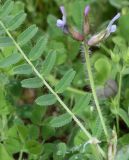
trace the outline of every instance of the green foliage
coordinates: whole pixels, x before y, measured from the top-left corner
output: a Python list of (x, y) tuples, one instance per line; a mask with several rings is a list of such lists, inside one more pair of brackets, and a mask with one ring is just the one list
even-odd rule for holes
[(84, 112), (84, 111), (88, 106), (89, 108), (88, 104), (89, 105), (91, 99), (91, 95), (90, 94), (86, 94), (86, 95), (79, 97), (76, 101), (75, 106), (74, 106), (72, 111), (76, 114), (78, 115), (80, 113)]
[(7, 160), (12, 160), (12, 159), (9, 155), (4, 146), (5, 145), (0, 144), (0, 159), (2, 160), (6, 159)]
[(41, 96), (36, 99), (36, 103), (41, 106), (45, 106), (54, 104), (56, 101), (56, 99), (54, 95), (52, 94), (47, 94), (42, 96)]
[(129, 128), (129, 115), (122, 109), (120, 109), (118, 115), (119, 113), (119, 115), (124, 121)]
[(66, 143), (60, 143), (58, 144), (58, 148), (57, 155), (61, 156), (60, 155), (64, 157), (66, 153), (67, 149), (66, 145), (64, 144)]
[(30, 41), (35, 35), (37, 33), (38, 29), (36, 26), (37, 25), (33, 25), (31, 26), (24, 31), (18, 36), (17, 40), (20, 45), (23, 45)]
[(127, 6), (129, 6), (129, 2), (126, 0), (120, 1), (122, 0), (109, 0), (109, 1), (111, 4), (112, 5), (115, 7), (120, 8)]
[(43, 83), (39, 78), (35, 77), (33, 78), (31, 78), (23, 80), (21, 82), (22, 87), (27, 88), (39, 88), (43, 86)]
[(26, 64), (21, 64), (23, 65), (17, 65), (17, 66), (13, 68), (13, 74), (17, 74), (21, 75), (19, 74), (24, 75), (25, 74), (26, 75), (30, 75), (32, 72), (32, 67), (31, 69), (30, 65)]
[(20, 12), (13, 17), (9, 22), (8, 21), (6, 25), (8, 29), (8, 30), (12, 31), (17, 29), (24, 21), (26, 17), (26, 14), (22, 11)]
[(47, 125), (43, 125), (42, 128), (42, 135), (43, 139), (47, 140), (48, 139), (53, 136), (55, 136), (55, 129), (52, 127)]
[(55, 86), (55, 89), (57, 93), (61, 93), (66, 89), (68, 88), (66, 87), (69, 87), (75, 75), (75, 70), (74, 72), (71, 68), (68, 72), (67, 70), (67, 74), (66, 72), (65, 74), (58, 84)]
[[(128, 25), (129, 27), (129, 22), (127, 20), (127, 16), (128, 18), (129, 14), (125, 14), (127, 15), (124, 15), (121, 17), (119, 22), (121, 35), (123, 36), (123, 38), (129, 42), (129, 37), (127, 35), (129, 34)], [(123, 26), (123, 24), (124, 24), (124, 25)]]
[(13, 54), (5, 58), (2, 58), (4, 59), (0, 61), (0, 68), (3, 68), (8, 67), (14, 64), (15, 64), (21, 60), (21, 55), (17, 54), (19, 53), (14, 53), (16, 54)]
[(29, 152), (29, 153), (36, 154), (34, 155), (39, 154), (42, 152), (42, 145), (36, 141), (35, 140), (31, 140), (27, 142), (26, 147)]
[(10, 0), (7, 0), (1, 8), (0, 18), (1, 16), (1, 18), (4, 17), (8, 16), (8, 14), (12, 11), (14, 6), (14, 2)]
[(31, 60), (33, 60), (31, 61), (36, 60), (42, 55), (43, 51), (43, 49), (44, 51), (48, 40), (48, 36), (46, 35), (40, 38), (39, 39), (36, 44), (32, 49), (29, 54), (30, 61)]
[[(12, 40), (8, 37), (0, 37), (0, 47), (3, 47), (12, 46), (13, 44)], [(2, 30), (2, 32), (3, 32), (3, 31)]]
[(67, 114), (63, 114), (59, 116), (53, 118), (50, 122), (50, 126), (55, 127), (56, 128), (61, 127), (71, 122), (72, 118), (69, 114), (65, 113)]
[(101, 58), (97, 60), (94, 65), (97, 72), (96, 74), (96, 78), (98, 83), (102, 83), (106, 81), (109, 77), (109, 75), (111, 72), (111, 64), (110, 63), (107, 59)]
[(52, 70), (54, 66), (56, 61), (56, 56), (57, 58), (56, 54), (57, 55), (55, 51), (54, 52), (50, 52), (47, 56), (42, 66), (41, 73), (43, 73), (44, 77), (45, 76), (49, 75)]

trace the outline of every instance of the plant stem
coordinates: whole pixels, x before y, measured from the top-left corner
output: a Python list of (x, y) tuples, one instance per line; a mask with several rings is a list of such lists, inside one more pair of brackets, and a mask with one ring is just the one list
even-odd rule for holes
[(122, 79), (122, 71), (120, 71), (119, 78), (119, 85), (118, 89), (117, 102), (117, 114), (116, 118), (117, 128), (117, 133), (119, 136), (119, 114), (118, 116), (120, 105), (120, 99), (121, 93)]
[[(74, 114), (61, 99), (58, 95), (51, 87), (44, 78), (38, 71), (26, 55), (23, 51), (19, 45), (15, 40), (8, 30), (7, 28), (6, 30), (6, 28), (2, 22), (1, 20), (0, 23), (0, 24), (6, 32), (7, 34), (12, 40), (14, 44), (23, 57), (26, 61), (32, 68), (35, 74), (41, 79), (44, 84), (53, 95), (55, 96), (57, 100), (62, 106), (69, 114), (81, 129), (89, 139), (92, 139), (92, 136), (91, 135), (84, 126)], [(98, 149), (100, 153), (101, 153), (104, 158), (106, 158), (105, 152), (99, 147), (101, 146), (98, 146)]]
[(120, 100), (121, 92), (122, 80), (122, 72), (121, 70), (119, 77), (119, 82), (118, 95), (118, 107), (120, 107)]
[(12, 40), (16, 47), (22, 55), (27, 62), (32, 68), (36, 75), (42, 80), (44, 84), (53, 95), (55, 95), (55, 96), (58, 101), (64, 108), (72, 117), (75, 121), (80, 127), (86, 135), (88, 138), (92, 138), (92, 136), (90, 134), (85, 128), (82, 124), (77, 118), (69, 109), (66, 105), (57, 94), (50, 86), (43, 77), (38, 71), (32, 63), (25, 54), (21, 48), (13, 38), (11, 34), (9, 32), (5, 27), (1, 21), (0, 23), (2, 26), (6, 31), (6, 32), (8, 35)]
[[(119, 116), (117, 112), (116, 115), (116, 123), (117, 133), (119, 137)], [(116, 109), (117, 111), (118, 113), (118, 109)]]
[(91, 70), (90, 59), (88, 51), (89, 48), (84, 44), (85, 52), (85, 58), (86, 60), (85, 65), (86, 65), (89, 77), (91, 87), (92, 91), (92, 92), (96, 106), (98, 113), (98, 114), (100, 118), (101, 123), (106, 137), (107, 138), (107, 142), (109, 138), (106, 126), (104, 120), (102, 113), (100, 108), (99, 103), (95, 89), (95, 88), (92, 72)]
[(19, 156), (18, 160), (22, 160), (23, 152), (23, 150), (21, 150)]

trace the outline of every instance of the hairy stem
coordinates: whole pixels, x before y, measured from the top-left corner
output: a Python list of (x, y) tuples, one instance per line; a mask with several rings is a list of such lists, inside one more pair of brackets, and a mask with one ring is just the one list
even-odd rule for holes
[[(69, 114), (81, 129), (89, 139), (92, 139), (92, 136), (91, 135), (80, 121), (71, 111), (67, 106), (61, 99), (58, 95), (51, 87), (44, 78), (38, 71), (26, 55), (23, 51), (19, 45), (15, 40), (11, 34), (5, 26), (1, 20), (0, 23), (0, 24), (6, 32), (7, 34), (12, 40), (14, 44), (23, 57), (26, 61), (32, 68), (35, 74), (41, 79), (44, 84), (48, 89), (56, 98), (57, 100), (62, 106)], [(104, 151), (98, 146), (99, 152), (103, 155), (101, 156), (106, 157)]]
[(119, 78), (119, 84), (118, 89), (117, 102), (117, 114), (116, 118), (117, 128), (117, 133), (119, 136), (119, 114), (118, 116), (120, 105), (120, 99), (121, 93), (122, 79), (122, 71), (120, 71)]
[(120, 100), (121, 92), (122, 80), (122, 72), (121, 70), (119, 77), (119, 82), (118, 95), (118, 103), (119, 105), (118, 106), (120, 107)]
[(95, 103), (98, 113), (98, 114), (100, 118), (101, 123), (106, 137), (107, 138), (107, 142), (109, 138), (106, 126), (104, 120), (101, 110), (100, 105), (99, 107), (99, 103), (95, 89), (95, 88), (92, 72), (91, 70), (90, 59), (88, 51), (89, 48), (85, 45), (84, 44), (85, 52), (85, 58), (86, 60), (85, 65), (86, 65), (89, 77), (91, 87), (93, 96), (94, 98)]

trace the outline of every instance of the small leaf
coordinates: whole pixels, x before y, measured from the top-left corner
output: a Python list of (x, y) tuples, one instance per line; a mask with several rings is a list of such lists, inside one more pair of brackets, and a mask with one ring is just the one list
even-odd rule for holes
[(17, 138), (12, 137), (8, 137), (5, 143), (5, 147), (10, 155), (12, 155), (21, 151), (22, 147), (21, 141), (20, 143), (18, 136)]
[(121, 146), (124, 146), (129, 144), (129, 133), (128, 133), (126, 134), (125, 134), (121, 137), (120, 137), (118, 141)]
[(71, 122), (72, 121), (72, 117), (67, 113), (66, 113), (64, 114), (63, 114), (57, 117), (54, 117), (50, 122), (50, 124), (51, 126), (56, 128), (61, 127)]
[(17, 74), (28, 75), (32, 73), (32, 69), (30, 65), (28, 64), (23, 64), (18, 66), (17, 65), (14, 69), (13, 67), (13, 74)]
[(39, 88), (43, 86), (43, 82), (37, 77), (32, 78), (26, 79), (21, 81), (22, 87), (27, 88)]
[(0, 143), (0, 160), (13, 160), (13, 158), (11, 158), (6, 149), (4, 146), (5, 145)]
[(97, 72), (107, 74), (110, 72), (111, 68), (110, 64), (107, 59), (101, 58), (97, 60), (95, 64), (95, 68)]
[(123, 1), (119, 0), (109, 0), (109, 3), (116, 8), (120, 9), (125, 7), (129, 5), (129, 4), (128, 0), (121, 0)]
[(2, 7), (1, 11), (0, 12), (0, 16), (1, 18), (5, 18), (12, 10), (14, 5), (14, 2), (11, 0), (7, 0)]
[(46, 106), (51, 105), (55, 103), (56, 103), (57, 99), (56, 98), (53, 94), (47, 94), (42, 96), (41, 96), (37, 98), (35, 102), (39, 105), (42, 106)]
[(23, 32), (19, 35), (17, 40), (20, 45), (23, 45), (30, 41), (35, 35), (37, 33), (38, 29), (39, 28), (35, 26), (37, 25), (33, 25), (28, 28)]
[(6, 37), (0, 37), (0, 47), (6, 47), (13, 46), (14, 45), (12, 40), (10, 39), (12, 38)]
[(36, 124), (38, 126), (42, 124), (42, 120), (45, 113), (43, 112), (46, 112), (44, 108), (40, 106), (35, 106), (37, 107), (34, 107), (31, 113), (32, 113), (30, 118), (33, 124)]
[(128, 75), (129, 73), (129, 67), (128, 67), (124, 69), (122, 73), (124, 75)]
[[(128, 13), (121, 16), (119, 20), (119, 29), (121, 37), (127, 42), (129, 42), (129, 35), (128, 37), (129, 33), (129, 29), (128, 31), (129, 26), (129, 22), (127, 20), (129, 16), (129, 11)], [(128, 3), (129, 3), (129, 2), (128, 1)], [(120, 49), (121, 49), (121, 48), (120, 47)]]
[(21, 56), (20, 54), (11, 54), (11, 55), (7, 57), (0, 61), (0, 68), (3, 68), (8, 67), (14, 64), (15, 64), (20, 61), (22, 57)]
[(41, 56), (45, 49), (48, 41), (48, 35), (44, 35), (44, 36), (40, 38), (36, 44), (32, 49), (29, 54), (29, 57), (31, 61), (33, 61), (37, 59)]
[(24, 21), (26, 17), (26, 14), (23, 12), (21, 12), (19, 13), (12, 18), (11, 21), (7, 22), (6, 27), (7, 25), (8, 30), (12, 31), (13, 30), (17, 29)]
[(62, 93), (66, 88), (67, 90), (67, 87), (69, 87), (74, 77), (76, 72), (72, 69), (68, 70), (70, 71), (67, 71), (63, 77), (55, 87), (55, 91), (58, 93)]
[(55, 52), (50, 52), (47, 56), (44, 62), (42, 67), (42, 71), (40, 72), (43, 72), (43, 75), (47, 75), (50, 74), (51, 71), (54, 66), (54, 65), (56, 61), (56, 52), (54, 51)]
[(29, 153), (36, 154), (40, 154), (42, 150), (42, 144), (41, 144), (35, 140), (29, 140), (26, 145), (26, 147), (29, 152)]
[(79, 130), (76, 134), (74, 138), (74, 145), (77, 146), (84, 144), (84, 142), (88, 141), (88, 138), (82, 130)]
[(97, 72), (96, 74), (96, 78), (98, 83), (102, 83), (108, 78), (111, 71), (111, 65), (109, 61), (105, 58), (99, 58), (95, 63), (95, 65), (94, 66)]
[(119, 111), (119, 113), (118, 113), (120, 117), (121, 117), (128, 127), (129, 127), (129, 116), (124, 110), (120, 108)]
[(18, 134), (19, 134), (22, 141), (25, 142), (28, 136), (29, 132), (28, 128), (27, 127), (27, 126), (20, 124), (16, 126), (18, 127), (17, 128)]
[(59, 156), (63, 156), (64, 157), (67, 151), (67, 147), (65, 143), (59, 143), (57, 149), (58, 147), (57, 154)]
[(34, 125), (29, 125), (29, 138), (35, 140), (33, 139), (38, 139), (39, 135), (40, 129), (38, 126)]
[(42, 128), (41, 132), (42, 134), (43, 139), (46, 140), (55, 135), (55, 129), (52, 127), (47, 125), (43, 125)]
[(87, 95), (82, 96), (78, 99), (77, 100), (77, 101), (72, 111), (76, 114), (80, 114), (79, 113), (84, 111), (89, 104), (91, 99), (91, 95), (89, 94), (85, 94)]

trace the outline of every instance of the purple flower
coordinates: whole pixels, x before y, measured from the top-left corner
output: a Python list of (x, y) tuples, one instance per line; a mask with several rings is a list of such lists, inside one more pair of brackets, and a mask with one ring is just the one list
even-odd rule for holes
[(118, 13), (109, 23), (107, 27), (104, 31), (102, 31), (99, 33), (91, 37), (88, 42), (88, 45), (91, 46), (98, 44), (98, 43), (107, 38), (108, 38), (111, 33), (115, 32), (117, 27), (116, 26), (115, 24), (114, 26), (114, 22), (120, 17), (120, 13)]
[(85, 35), (89, 34), (90, 28), (89, 20), (88, 15), (90, 10), (90, 6), (89, 5), (85, 7), (84, 14), (84, 18), (83, 31)]
[(90, 10), (90, 6), (88, 6), (90, 5), (86, 6), (84, 11), (84, 15), (87, 16)]
[(68, 26), (66, 19), (66, 12), (64, 6), (61, 6), (60, 9), (63, 16), (62, 15), (62, 19), (58, 19), (56, 24), (58, 28), (60, 28), (64, 33), (68, 34), (68, 32), (70, 36), (74, 39), (78, 41), (83, 41), (84, 40), (84, 36), (81, 34), (76, 30), (72, 27), (70, 26)]
[(115, 27), (117, 26), (112, 24), (115, 22), (119, 17), (120, 19), (120, 13), (118, 13), (110, 22), (106, 29), (107, 30), (106, 39), (111, 33), (115, 32), (117, 27)]
[(57, 26), (58, 27), (64, 31), (66, 34), (68, 32), (67, 29), (66, 14), (66, 12), (64, 6), (60, 6), (60, 8), (62, 15), (62, 19), (58, 19), (56, 24)]
[[(68, 24), (67, 25), (67, 21), (66, 12), (64, 6), (60, 6), (60, 10), (62, 14), (62, 19), (58, 19), (56, 24), (58, 28), (60, 28), (64, 33), (68, 34), (74, 39), (78, 41), (83, 41), (85, 40), (87, 35), (89, 34), (90, 30), (89, 16), (88, 16), (90, 11), (90, 7), (89, 5), (85, 7), (84, 13), (84, 17), (83, 30), (82, 29), (83, 34), (78, 32), (78, 31), (73, 28), (75, 27), (73, 27)], [(117, 27), (116, 26), (115, 24), (114, 26), (114, 22), (120, 17), (120, 13), (118, 13), (109, 23), (106, 29), (104, 30), (103, 30), (97, 34), (93, 35), (87, 42), (88, 45), (91, 46), (97, 45), (99, 43), (104, 40), (108, 37), (109, 37), (111, 33), (115, 32)]]

